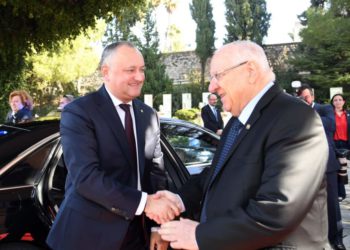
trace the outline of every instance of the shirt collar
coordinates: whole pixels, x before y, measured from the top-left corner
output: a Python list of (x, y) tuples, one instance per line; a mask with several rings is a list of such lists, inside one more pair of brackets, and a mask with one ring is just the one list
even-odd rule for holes
[[(110, 97), (115, 107), (120, 107), (118, 106), (123, 103), (125, 102), (123, 102), (112, 94), (105, 85), (106, 90)], [(131, 105), (132, 108), (132, 101), (130, 101), (125, 104), (127, 104)]]
[(269, 82), (252, 100), (248, 103), (242, 111), (238, 118), (241, 123), (245, 125), (251, 115), (254, 110), (255, 107), (264, 94), (275, 84), (273, 82)]

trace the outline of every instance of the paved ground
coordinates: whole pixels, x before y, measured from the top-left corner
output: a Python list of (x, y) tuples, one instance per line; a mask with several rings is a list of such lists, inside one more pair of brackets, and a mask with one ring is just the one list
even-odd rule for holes
[[(344, 231), (343, 232), (343, 242), (346, 248), (350, 250), (350, 184), (347, 184), (346, 187), (347, 198), (340, 203), (341, 207), (342, 218)], [(348, 171), (348, 175), (349, 173), (350, 171)]]

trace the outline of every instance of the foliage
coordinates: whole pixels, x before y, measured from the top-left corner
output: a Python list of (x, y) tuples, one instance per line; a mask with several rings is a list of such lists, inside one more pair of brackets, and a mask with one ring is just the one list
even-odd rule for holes
[(144, 57), (146, 68), (145, 75), (146, 73), (146, 79), (142, 91), (142, 95), (147, 94), (152, 94), (154, 107), (159, 107), (163, 100), (162, 97), (163, 94), (172, 92), (172, 82), (165, 72), (165, 65), (161, 61), (161, 54), (159, 51), (159, 41), (158, 32), (156, 31), (155, 22), (153, 19), (153, 9), (152, 5), (149, 5), (148, 10), (145, 17), (143, 31), (144, 43), (139, 43), (140, 50)]
[(92, 45), (102, 38), (106, 24), (101, 20), (95, 30), (89, 29), (85, 35), (81, 35), (72, 41), (64, 41), (53, 51), (45, 51), (28, 56), (27, 61), (30, 68), (25, 71), (26, 75), (26, 81), (30, 86), (30, 91), (38, 108), (37, 111), (40, 115), (44, 115), (49, 110), (57, 108), (57, 101), (60, 95), (68, 93), (78, 95), (77, 80), (84, 76), (90, 75), (96, 70), (100, 55)]
[[(184, 51), (185, 47), (184, 43), (183, 43), (181, 35), (181, 30), (175, 25), (173, 24), (168, 27), (168, 40), (170, 40), (170, 46), (171, 52), (175, 52)], [(165, 52), (164, 50), (163, 52)]]
[(307, 12), (308, 27), (302, 30), (300, 34), (303, 40), (295, 57), (291, 62), (299, 72), (309, 72), (301, 76), (302, 81), (308, 83), (316, 89), (317, 96), (322, 99), (327, 99), (329, 93), (328, 88), (341, 86), (346, 90), (350, 89), (350, 28), (350, 22), (349, 18), (350, 8), (348, 1), (344, 0), (330, 1), (331, 5), (329, 9), (310, 8)]
[(136, 7), (138, 6), (131, 6), (130, 8), (122, 10), (122, 14), (113, 18), (112, 21), (108, 23), (107, 28), (105, 34), (105, 39), (103, 42), (103, 46), (105, 46), (111, 43), (119, 41), (136, 41), (136, 36), (132, 33), (131, 29), (136, 23), (136, 22), (141, 20), (143, 14), (142, 14), (141, 10)]
[(0, 96), (0, 114), (3, 115), (5, 106), (4, 102), (7, 98), (10, 91), (17, 88), (24, 88), (22, 72), (25, 67), (25, 57), (35, 52), (39, 52), (45, 49), (52, 49), (56, 47), (58, 42), (67, 39), (73, 39), (90, 27), (95, 28), (98, 18), (109, 19), (114, 15), (119, 16), (122, 10), (135, 6), (141, 7), (144, 0), (91, 0), (81, 1), (71, 0), (49, 1), (40, 1), (28, 0), (24, 1), (0, 0), (0, 85), (2, 90)]
[(205, 77), (205, 69), (207, 60), (212, 56), (215, 48), (214, 46), (215, 40), (214, 33), (215, 35), (215, 23), (213, 19), (212, 8), (209, 0), (192, 0), (192, 4), (190, 6), (191, 13), (194, 20), (197, 24), (196, 33), (196, 42), (197, 46), (195, 51), (198, 56), (200, 60), (201, 68), (201, 80), (202, 92), (204, 91)]
[[(189, 75), (189, 82), (191, 83), (185, 84), (177, 84), (173, 86), (172, 99), (172, 104), (173, 110), (177, 110), (182, 108), (182, 93), (191, 93), (192, 103), (192, 107), (199, 107), (201, 102), (202, 102), (202, 94), (200, 82), (200, 76), (198, 72), (199, 71), (191, 71)], [(208, 82), (206, 82), (205, 85), (205, 89), (208, 89)]]
[(180, 109), (175, 112), (175, 116), (179, 119), (188, 121), (192, 121), (195, 120), (200, 112), (199, 109), (193, 108), (189, 109)]
[(233, 41), (240, 40), (250, 40), (255, 42), (261, 45), (264, 37), (266, 36), (268, 31), (271, 14), (267, 13), (265, 0), (225, 0), (226, 10), (226, 16), (227, 26), (226, 24), (227, 34), (224, 40), (225, 44)]

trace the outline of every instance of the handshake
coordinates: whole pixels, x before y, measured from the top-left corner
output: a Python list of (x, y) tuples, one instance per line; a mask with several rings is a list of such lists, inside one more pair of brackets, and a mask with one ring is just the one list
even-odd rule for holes
[(161, 224), (172, 220), (176, 217), (180, 215), (185, 209), (181, 199), (178, 195), (166, 190), (162, 190), (152, 195), (148, 195), (144, 211), (147, 217), (155, 221), (156, 223)]

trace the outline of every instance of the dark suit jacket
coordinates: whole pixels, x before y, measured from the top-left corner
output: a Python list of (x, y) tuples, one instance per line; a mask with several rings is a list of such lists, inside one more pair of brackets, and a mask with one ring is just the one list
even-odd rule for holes
[(219, 109), (215, 109), (217, 110), (218, 120), (216, 120), (216, 118), (208, 103), (201, 110), (201, 115), (204, 125), (204, 127), (209, 129), (215, 132), (220, 129), (223, 129), (223, 122), (220, 111)]
[(320, 116), (324, 127), (327, 138), (329, 149), (329, 156), (327, 166), (327, 173), (328, 173), (340, 170), (340, 165), (335, 153), (335, 145), (333, 137), (335, 132), (336, 127), (335, 126), (335, 119), (333, 107), (330, 105), (326, 105), (315, 103), (314, 108)]
[[(268, 249), (274, 247), (273, 249), (321, 249), (328, 244), (327, 233), (327, 217), (326, 188), (324, 179), (328, 154), (327, 141), (320, 118), (313, 109), (296, 98), (286, 94), (274, 85), (259, 101), (247, 123), (240, 133), (222, 168), (214, 180), (210, 183), (211, 175), (218, 160), (222, 146), (220, 145), (213, 161), (213, 167), (209, 170), (203, 185), (199, 182), (194, 183), (189, 182), (180, 192), (186, 208), (196, 207), (203, 199), (204, 190), (208, 189), (207, 206), (206, 210), (207, 222), (199, 224), (196, 230), (196, 239), (201, 250), (217, 249), (216, 250)], [(224, 130), (223, 139), (227, 134), (231, 120)]]
[(25, 107), (22, 108), (22, 109), (18, 111), (15, 115), (15, 122), (13, 122), (12, 115), (12, 111), (9, 111), (6, 117), (6, 123), (20, 123), (31, 120), (32, 118), (32, 111)]
[[(141, 198), (141, 192), (137, 190), (137, 177), (132, 167), (131, 154), (123, 126), (116, 110), (104, 86), (99, 91), (76, 100), (66, 106), (62, 113), (60, 129), (65, 160), (68, 170), (65, 198), (61, 206), (47, 240), (50, 247), (64, 250), (75, 249), (94, 249), (111, 250), (119, 249), (122, 243), (130, 222), (134, 217)], [(159, 121), (156, 113), (152, 108), (135, 99), (133, 105), (136, 123), (139, 166), (143, 190), (149, 190), (150, 172), (156, 163), (161, 169), (162, 161), (162, 154), (160, 148), (160, 134)]]

